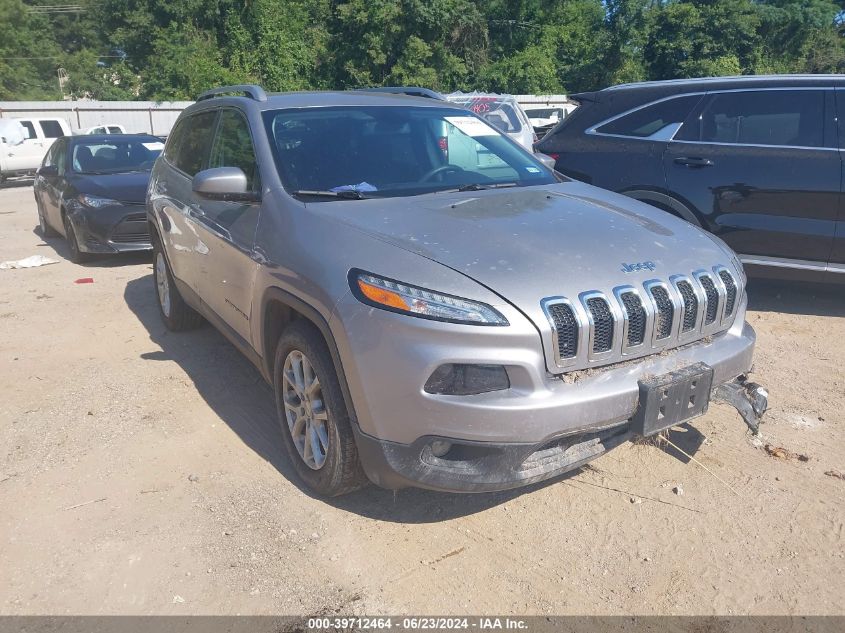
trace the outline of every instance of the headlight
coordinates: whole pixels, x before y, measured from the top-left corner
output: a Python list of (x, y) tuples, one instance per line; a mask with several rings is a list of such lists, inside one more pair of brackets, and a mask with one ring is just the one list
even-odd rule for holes
[(739, 273), (741, 275), (743, 287), (745, 287), (747, 280), (747, 275), (744, 268), (743, 264), (737, 255), (731, 250), (731, 255), (732, 263)]
[(353, 269), (349, 276), (352, 291), (361, 302), (378, 308), (428, 319), (464, 324), (503, 326), (509, 325), (507, 319), (491, 306), (481, 303), (449, 295), (434, 292)]
[(97, 209), (109, 206), (122, 206), (122, 203), (116, 200), (106, 198), (87, 194), (79, 194), (78, 201), (82, 204), (91, 208)]
[(706, 230), (705, 234), (728, 254), (734, 267), (741, 276), (741, 279), (743, 286), (747, 283), (747, 277), (742, 262), (732, 248), (722, 239)]

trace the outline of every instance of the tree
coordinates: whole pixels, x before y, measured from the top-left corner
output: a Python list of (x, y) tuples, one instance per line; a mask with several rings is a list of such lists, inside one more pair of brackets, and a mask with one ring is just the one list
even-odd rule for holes
[(11, 99), (34, 100), (60, 98), (57, 76), (61, 51), (55, 42), (48, 38), (43, 38), (43, 33), (49, 32), (49, 24), (45, 16), (29, 12), (20, 0), (0, 0), (0, 75), (0, 99)]

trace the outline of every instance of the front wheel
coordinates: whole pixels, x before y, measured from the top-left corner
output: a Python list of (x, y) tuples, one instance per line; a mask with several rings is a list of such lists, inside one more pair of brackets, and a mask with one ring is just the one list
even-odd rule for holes
[(80, 249), (77, 236), (71, 220), (70, 220), (66, 214), (62, 216), (65, 230), (65, 235), (69, 248), (71, 261), (77, 264), (81, 264), (90, 261), (91, 257), (89, 253), (84, 252)]
[(283, 333), (277, 346), (274, 367), (274, 382), (278, 415), (287, 452), (297, 473), (310, 489), (323, 496), (337, 496), (351, 492), (365, 486), (368, 481), (361, 466), (348, 414), (330, 353), (320, 333), (307, 321), (300, 320), (292, 323)]
[(181, 331), (193, 329), (201, 325), (203, 321), (202, 316), (198, 313), (185, 302), (174, 283), (169, 264), (160, 244), (156, 238), (153, 243), (153, 262), (154, 280), (159, 309), (162, 319), (169, 330), (176, 331)]

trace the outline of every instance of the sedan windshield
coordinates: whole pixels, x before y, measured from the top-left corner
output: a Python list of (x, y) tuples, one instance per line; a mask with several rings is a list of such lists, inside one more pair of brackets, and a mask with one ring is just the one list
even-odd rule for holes
[(156, 159), (163, 149), (163, 144), (159, 139), (152, 137), (136, 137), (128, 136), (120, 138), (96, 139), (89, 141), (78, 141), (74, 146), (72, 152), (72, 168), (75, 173), (93, 174), (122, 173), (136, 171), (147, 171), (151, 169)]
[(556, 181), (548, 169), (492, 126), (470, 112), (455, 108), (392, 106), (350, 106), (267, 111), (264, 115), (267, 129), (284, 186), (290, 193), (344, 200), (366, 197), (409, 196), (444, 190), (476, 190), (506, 186), (522, 186), (552, 183)]

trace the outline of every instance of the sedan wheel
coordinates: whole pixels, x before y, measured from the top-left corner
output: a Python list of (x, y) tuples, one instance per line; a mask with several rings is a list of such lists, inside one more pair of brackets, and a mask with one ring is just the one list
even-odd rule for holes
[(319, 470), (324, 466), (329, 448), (329, 440), (328, 429), (329, 415), (324, 403), (321, 383), (309, 359), (301, 351), (293, 350), (288, 354), (284, 364), (282, 376), (282, 393), (287, 425), (295, 446), (301, 458), (310, 469)]
[(65, 235), (70, 250), (71, 260), (75, 263), (80, 264), (89, 261), (91, 257), (88, 253), (81, 251), (75, 231), (69, 218), (65, 214), (64, 219)]

